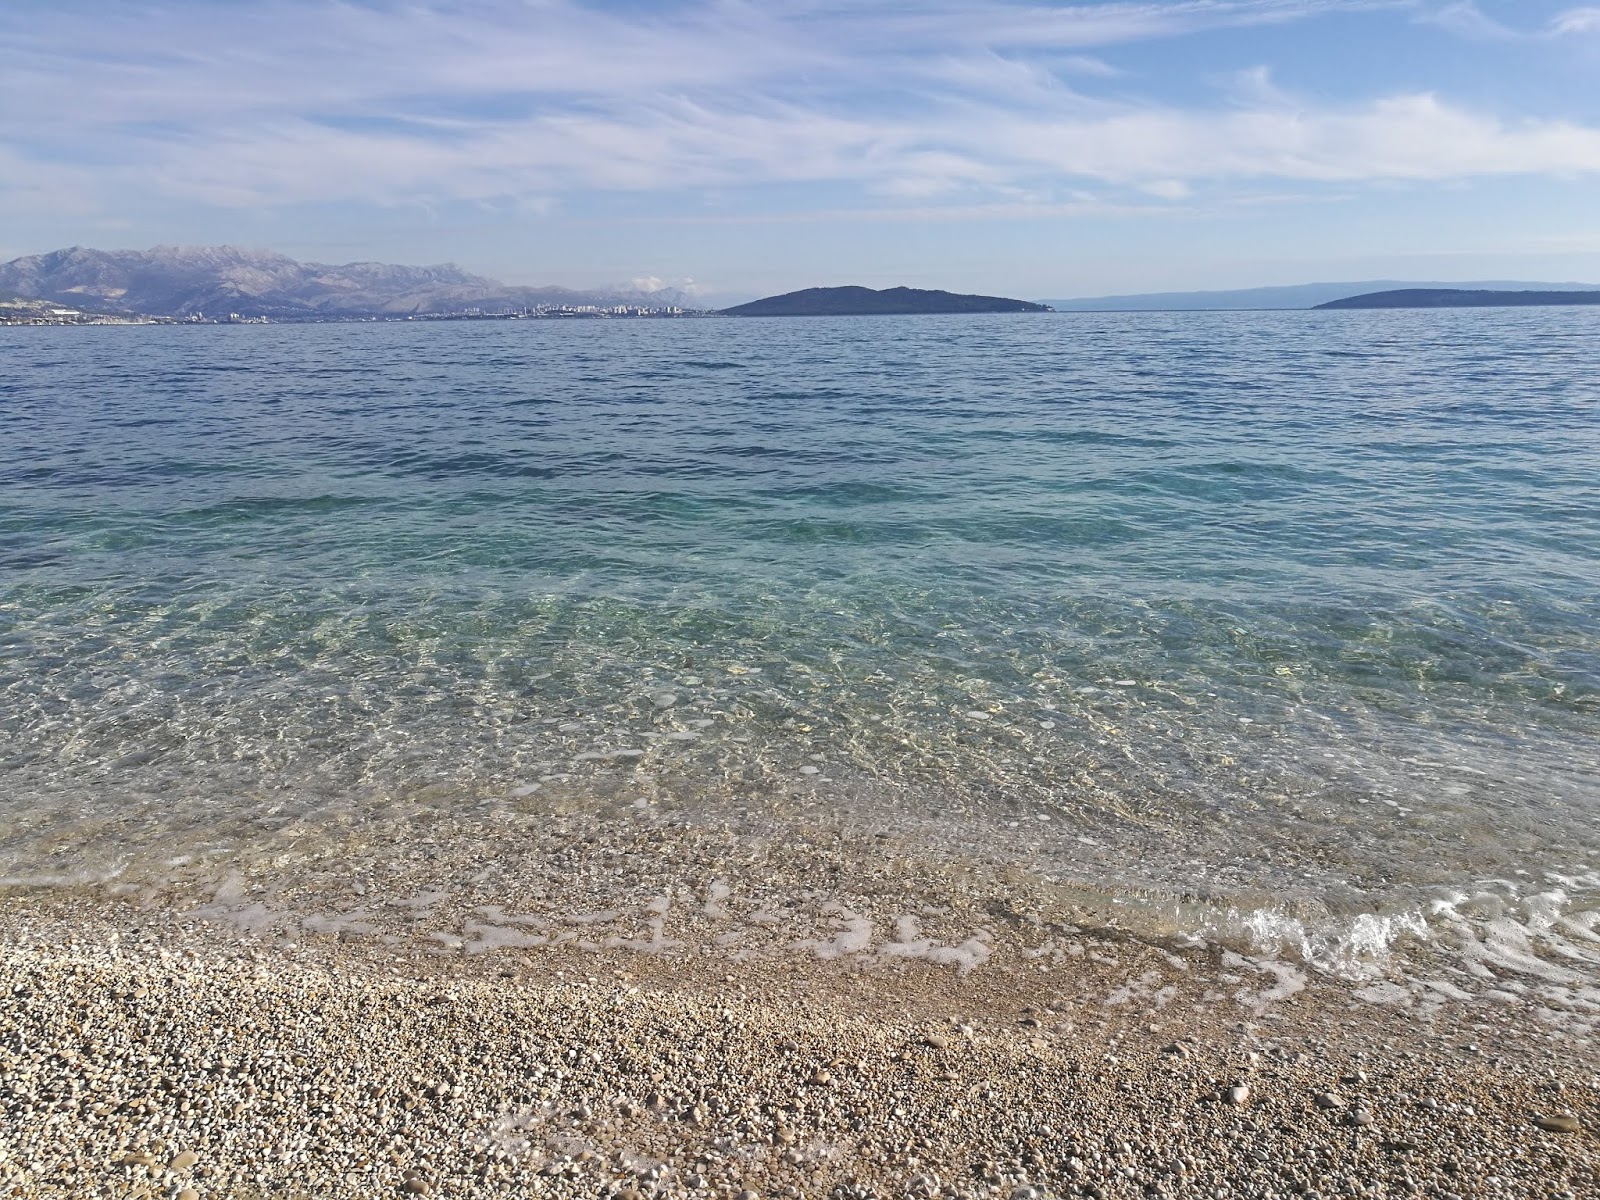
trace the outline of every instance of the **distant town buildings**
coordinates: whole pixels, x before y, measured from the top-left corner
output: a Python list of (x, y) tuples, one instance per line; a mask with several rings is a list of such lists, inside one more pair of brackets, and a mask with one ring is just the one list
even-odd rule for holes
[[(623, 319), (692, 317), (712, 314), (676, 306), (612, 305), (542, 305), (526, 308), (491, 310), (472, 308), (449, 312), (357, 316), (351, 315), (312, 317), (292, 316), (278, 319), (294, 323), (399, 320), (422, 321), (557, 319)], [(113, 315), (86, 312), (45, 301), (26, 299), (0, 300), (0, 325), (136, 325), (163, 324), (273, 324), (270, 317), (232, 312), (220, 317), (197, 312), (178, 317), (150, 316), (133, 314)]]
[(611, 306), (587, 305), (541, 305), (525, 308), (493, 310), (469, 308), (454, 312), (410, 314), (406, 320), (490, 320), (600, 318), (648, 318), (683, 317), (708, 315), (702, 312), (675, 306), (653, 306), (622, 304)]
[(166, 319), (135, 315), (111, 315), (90, 313), (49, 302), (31, 299), (0, 299), (0, 326), (23, 325), (123, 325), (167, 323)]

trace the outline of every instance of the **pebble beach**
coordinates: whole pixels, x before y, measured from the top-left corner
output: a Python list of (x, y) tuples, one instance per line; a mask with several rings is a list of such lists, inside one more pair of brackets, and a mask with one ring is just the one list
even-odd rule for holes
[[(407, 1196), (962, 1198), (1431, 1196), (1572, 1199), (1600, 1194), (1600, 1080), (1592, 1045), (1510, 1010), (1442, 1003), (1422, 1017), (1355, 1001), (1348, 983), (1324, 977), (1274, 1003), (1229, 987), (1227, 952), (1108, 942), (1067, 969), (1042, 973), (1003, 954), (971, 972), (923, 962), (773, 961), (738, 969), (706, 956), (554, 948), (474, 957), (397, 955), (330, 937), (286, 944), (111, 906), (94, 915), (57, 900), (11, 898), (0, 915), (0, 1195), (23, 1197), (299, 1198)], [(1162, 963), (1176, 983), (1136, 1004), (1126, 998)]]

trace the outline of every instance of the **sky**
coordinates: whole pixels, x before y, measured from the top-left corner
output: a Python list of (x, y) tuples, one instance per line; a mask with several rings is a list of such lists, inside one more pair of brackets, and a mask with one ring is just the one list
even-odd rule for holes
[(1371, 278), (1600, 280), (1600, 6), (1534, 0), (219, 0), (9, 0), (0, 6), (0, 260), (75, 244), (111, 248), (233, 243), (318, 261), (452, 262), (507, 282), (588, 287), (641, 281), (728, 299), (818, 285), (921, 286), (1039, 298)]

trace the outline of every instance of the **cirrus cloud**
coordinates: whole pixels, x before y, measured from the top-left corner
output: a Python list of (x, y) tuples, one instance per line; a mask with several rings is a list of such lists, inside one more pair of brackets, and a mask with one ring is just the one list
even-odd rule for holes
[[(1600, 171), (1600, 130), (1570, 120), (1498, 117), (1414, 88), (1344, 102), (1299, 100), (1258, 71), (1245, 91), (1186, 106), (1137, 92), (1142, 80), (1103, 58), (1121, 47), (1223, 29), (1278, 26), (1339, 14), (1415, 10), (1406, 0), (1185, 0), (1052, 4), (1008, 0), (694, 1), (636, 11), (566, 0), (407, 3), (267, 0), (247, 8), (177, 0), (108, 8), (71, 0), (27, 14), (0, 12), (0, 40), (10, 68), (0, 79), (0, 204), (13, 212), (58, 204), (64, 188), (82, 205), (113, 194), (231, 209), (331, 204), (515, 204), (524, 212), (548, 211), (573, 194), (847, 186), (864, 212), (889, 202), (950, 203), (954, 212), (1000, 204), (1187, 203), (1197, 185), (1442, 181), (1501, 175), (1574, 175)], [(1552, 25), (1577, 33), (1600, 19), (1600, 8), (1568, 10)]]

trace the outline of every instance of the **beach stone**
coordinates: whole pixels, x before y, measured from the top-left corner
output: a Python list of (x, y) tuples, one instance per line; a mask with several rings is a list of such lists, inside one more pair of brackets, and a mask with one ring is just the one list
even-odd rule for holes
[(177, 1193), (175, 1200), (199, 1200), (199, 1194), (194, 1188), (184, 1188)]
[(406, 1179), (402, 1185), (402, 1190), (409, 1194), (428, 1196), (432, 1195), (432, 1187), (427, 1181), (419, 1177)]
[(1329, 1110), (1343, 1109), (1346, 1105), (1346, 1101), (1336, 1093), (1330, 1092), (1323, 1092), (1315, 1095), (1315, 1102), (1318, 1107)]
[(815, 775), (820, 773), (820, 768), (810, 764), (799, 767), (799, 773), (806, 775)]
[(1537, 1127), (1548, 1132), (1571, 1133), (1580, 1132), (1582, 1128), (1581, 1124), (1575, 1116), (1568, 1114), (1536, 1117), (1534, 1123)]
[(195, 1152), (186, 1150), (174, 1156), (167, 1164), (167, 1170), (175, 1172), (188, 1171), (198, 1163), (199, 1157)]
[(1231, 1106), (1243, 1106), (1250, 1100), (1250, 1088), (1246, 1085), (1235, 1085), (1223, 1090), (1223, 1100)]
[(1373, 1125), (1375, 1119), (1374, 1115), (1367, 1108), (1357, 1108), (1350, 1113), (1347, 1120), (1350, 1125), (1361, 1127)]
[(651, 695), (651, 702), (656, 708), (665, 709), (675, 706), (678, 702), (678, 697), (675, 693), (668, 691), (661, 691)]

